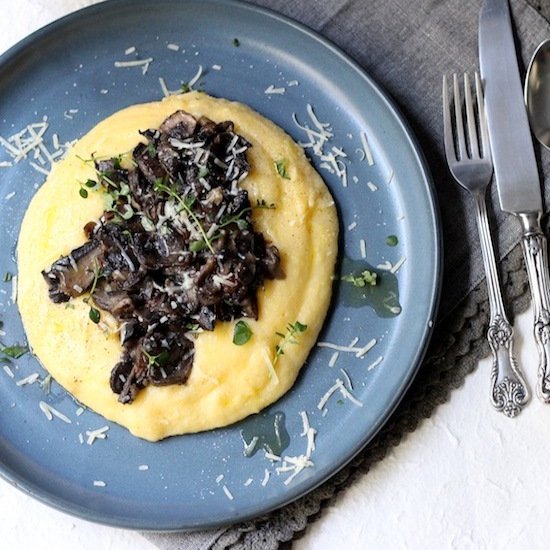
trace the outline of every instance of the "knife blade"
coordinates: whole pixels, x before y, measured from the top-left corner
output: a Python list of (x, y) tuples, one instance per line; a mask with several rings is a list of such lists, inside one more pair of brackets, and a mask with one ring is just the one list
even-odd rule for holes
[(510, 13), (507, 0), (486, 0), (483, 4), (480, 15), (479, 40), (480, 67), (485, 86), (486, 111), (499, 198), (502, 210), (513, 213), (542, 211), (542, 203), (539, 178), (527, 114), (524, 104), (523, 89), (518, 67), (512, 30)]
[(480, 67), (485, 89), (485, 106), (496, 182), (501, 209), (515, 215), (520, 220), (522, 231), (521, 242), (532, 296), (534, 315), (534, 334), (539, 354), (539, 364), (537, 376), (537, 395), (545, 402), (550, 402), (550, 282), (548, 263), (547, 242), (541, 228), (540, 221), (543, 210), (540, 183), (518, 67), (508, 0), (484, 0), (480, 13), (479, 36)]

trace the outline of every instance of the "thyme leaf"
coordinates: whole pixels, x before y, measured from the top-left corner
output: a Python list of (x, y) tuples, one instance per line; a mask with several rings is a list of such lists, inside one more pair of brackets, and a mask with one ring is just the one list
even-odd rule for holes
[(26, 354), (29, 350), (28, 346), (19, 345), (5, 346), (2, 345), (0, 348), (0, 353), (7, 357), (13, 359), (17, 359)]
[(278, 174), (281, 178), (289, 180), (291, 179), (289, 175), (288, 174), (286, 166), (286, 161), (285, 159), (281, 159), (277, 161), (275, 161), (275, 167)]
[(92, 306), (90, 306), (89, 315), (90, 320), (96, 324), (100, 323), (101, 316), (100, 311), (96, 308)]
[(246, 344), (250, 339), (252, 335), (252, 331), (249, 325), (245, 321), (239, 320), (234, 327), (233, 344), (240, 346)]
[(386, 239), (386, 244), (393, 247), (397, 245), (398, 243), (398, 237), (395, 235), (389, 235)]

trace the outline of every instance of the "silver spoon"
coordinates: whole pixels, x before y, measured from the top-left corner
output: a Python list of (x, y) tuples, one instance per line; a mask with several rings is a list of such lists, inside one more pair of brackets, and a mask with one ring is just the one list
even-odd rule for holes
[[(540, 44), (532, 56), (527, 72), (524, 89), (524, 97), (531, 129), (536, 138), (545, 148), (550, 149), (550, 38)], [(550, 377), (543, 369), (538, 371), (537, 391), (538, 396), (545, 402), (550, 402)]]
[(531, 59), (528, 69), (525, 81), (524, 96), (531, 128), (533, 133), (539, 142), (550, 150), (550, 38), (540, 44)]

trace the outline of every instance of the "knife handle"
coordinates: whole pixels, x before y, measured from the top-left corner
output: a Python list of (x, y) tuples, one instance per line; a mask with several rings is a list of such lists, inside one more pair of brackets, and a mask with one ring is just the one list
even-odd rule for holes
[(537, 379), (537, 396), (546, 403), (550, 403), (550, 282), (547, 245), (547, 240), (541, 229), (540, 220), (540, 214), (536, 213), (518, 214), (523, 226), (522, 245), (531, 292), (534, 314), (534, 334), (539, 354), (539, 365)]

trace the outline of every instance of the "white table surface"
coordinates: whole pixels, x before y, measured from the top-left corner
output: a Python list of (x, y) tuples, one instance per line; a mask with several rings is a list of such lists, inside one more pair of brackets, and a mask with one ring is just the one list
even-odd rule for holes
[[(511, 420), (491, 410), (488, 401), (490, 361), (486, 358), (472, 375), (468, 376), (463, 387), (453, 392), (450, 401), (440, 407), (381, 462), (335, 500), (294, 546), (299, 550), (344, 547), (351, 549), (483, 549), (529, 549), (548, 548), (548, 520), (550, 470), (545, 466), (550, 454), (550, 408), (534, 399), (518, 418)], [(43, 505), (0, 480), (0, 547), (24, 549), (117, 549), (147, 550), (155, 548), (138, 533), (96, 525), (70, 516)], [(92, 4), (98, 0), (0, 0), (3, 15), (0, 19), (0, 53), (34, 30), (71, 11)], [(518, 354), (532, 388), (535, 384), (537, 355), (531, 333), (532, 314), (528, 312), (517, 318)]]

